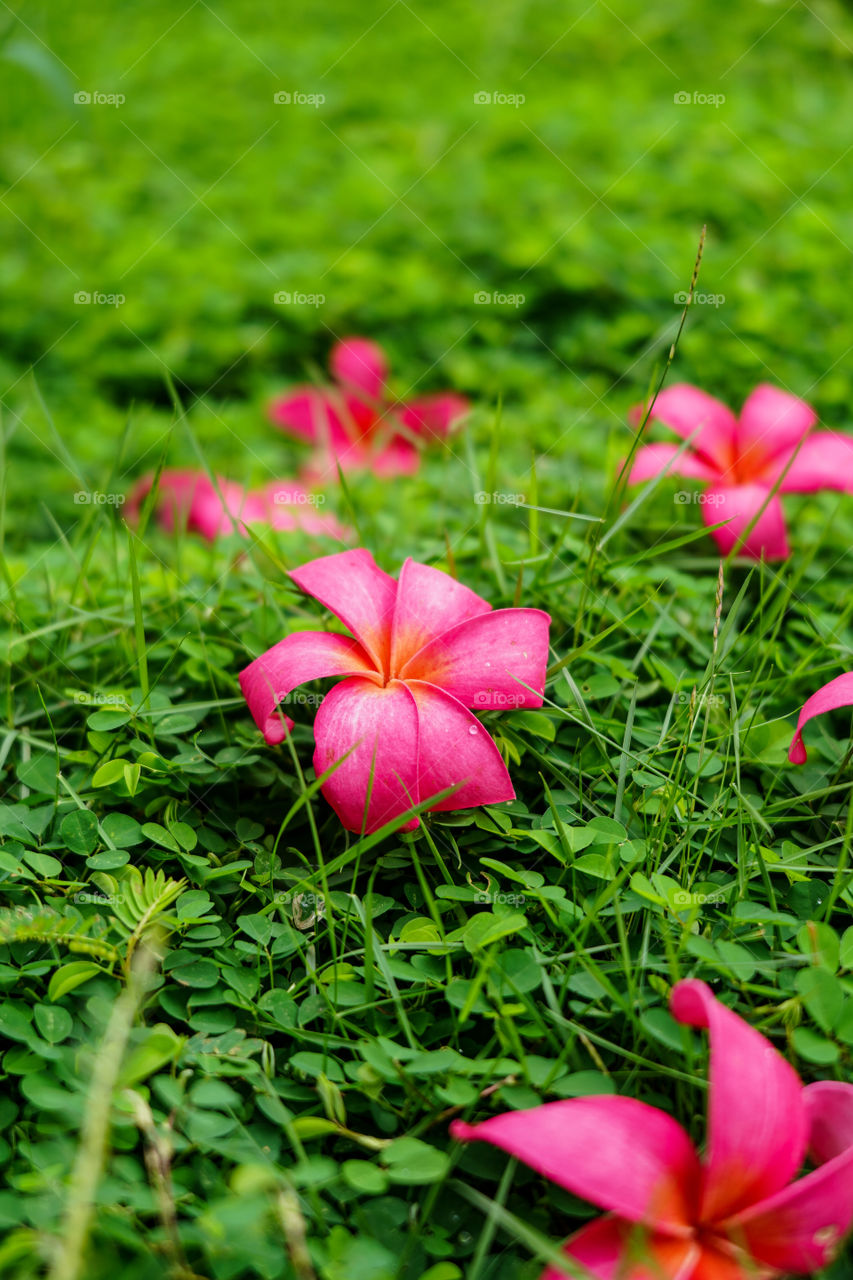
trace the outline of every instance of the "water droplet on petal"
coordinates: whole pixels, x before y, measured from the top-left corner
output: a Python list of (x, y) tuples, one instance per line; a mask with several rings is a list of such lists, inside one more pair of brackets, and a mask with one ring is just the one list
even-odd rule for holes
[(472, 724), (469, 728), (469, 733), (472, 735), (476, 735), (478, 732), (478, 727)]

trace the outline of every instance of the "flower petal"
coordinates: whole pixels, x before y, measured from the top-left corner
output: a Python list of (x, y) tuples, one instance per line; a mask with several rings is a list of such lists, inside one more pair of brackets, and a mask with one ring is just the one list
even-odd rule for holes
[(805, 1110), (811, 1125), (809, 1146), (812, 1156), (827, 1159), (818, 1169), (740, 1214), (724, 1225), (731, 1240), (760, 1261), (785, 1272), (806, 1273), (824, 1268), (837, 1256), (841, 1242), (853, 1223), (853, 1085), (834, 1082), (819, 1082), (803, 1089)]
[(345, 407), (341, 397), (314, 387), (301, 387), (284, 396), (274, 399), (269, 406), (269, 416), (274, 423), (296, 437), (310, 443), (323, 444), (333, 449), (346, 447), (351, 437), (345, 426), (343, 412)]
[[(664, 423), (683, 439), (692, 438), (691, 448), (718, 473), (726, 474), (733, 463), (737, 422), (735, 416), (727, 406), (698, 388), (688, 384), (676, 384), (663, 390), (656, 398), (649, 421)], [(642, 407), (633, 409), (631, 416), (634, 421), (642, 421)]]
[(694, 1216), (701, 1172), (697, 1157), (685, 1130), (667, 1113), (632, 1098), (608, 1095), (578, 1098), (544, 1104), (529, 1110), (506, 1112), (473, 1126), (457, 1120), (450, 1125), (452, 1136), (460, 1141), (478, 1140), (491, 1143), (527, 1164), (537, 1172), (576, 1195), (626, 1219), (682, 1236), (687, 1234)]
[(710, 1040), (708, 1147), (705, 1156), (701, 1218), (707, 1222), (727, 1216), (784, 1187), (801, 1165), (806, 1149), (807, 1119), (801, 1084), (796, 1072), (767, 1039), (719, 1001), (704, 982), (692, 979), (679, 982), (672, 990), (670, 1006), (674, 1018), (685, 1024), (709, 1029)]
[(370, 402), (377, 403), (383, 398), (388, 372), (388, 363), (382, 348), (370, 339), (351, 337), (339, 341), (331, 350), (329, 363), (334, 379), (347, 388), (363, 394)]
[(513, 784), (500, 753), (489, 733), (466, 708), (444, 691), (422, 681), (407, 681), (407, 686), (418, 707), (419, 727), (417, 773), (420, 799), (424, 800), (458, 783), (463, 784), (454, 794), (432, 807), (437, 811), (452, 811), (515, 799)]
[(492, 606), (473, 591), (457, 581), (447, 573), (408, 558), (403, 565), (398, 578), (398, 587), (393, 624), (391, 656), (391, 670), (395, 671), (402, 667), (408, 657), (417, 653), (429, 640), (472, 617), (491, 612)]
[(316, 451), (303, 471), (304, 478), (312, 484), (319, 484), (337, 478), (338, 466), (344, 473), (369, 472), (381, 478), (389, 478), (400, 475), (410, 475), (416, 473), (420, 465), (421, 457), (419, 449), (411, 442), (400, 436), (394, 436), (384, 445), (379, 445), (368, 439), (348, 439), (332, 449), (321, 449)]
[(363, 674), (379, 682), (379, 677), (369, 658), (357, 641), (350, 637), (321, 632), (303, 631), (287, 636), (247, 666), (239, 675), (240, 686), (255, 721), (268, 743), (280, 743), (293, 727), (293, 720), (278, 713), (275, 708), (297, 687), (309, 681), (332, 676)]
[[(853, 437), (827, 432), (819, 432), (810, 436), (798, 450), (779, 487), (779, 492), (811, 493), (824, 489), (853, 493)], [(765, 471), (766, 483), (771, 487), (783, 472), (791, 455), (790, 450), (774, 460)]]
[(377, 566), (370, 552), (363, 549), (355, 549), (316, 559), (290, 572), (290, 576), (298, 586), (333, 612), (356, 637), (373, 660), (378, 670), (387, 674), (390, 654), (391, 627), (397, 592), (397, 581)]
[[(599, 1280), (693, 1280), (695, 1266), (700, 1253), (700, 1247), (691, 1239), (677, 1240), (660, 1236), (650, 1236), (635, 1224), (613, 1216), (607, 1216), (594, 1221), (571, 1236), (564, 1247), (565, 1254), (576, 1261)], [(539, 1280), (567, 1280), (563, 1274), (549, 1266)], [(739, 1273), (729, 1280), (742, 1280)]]
[(839, 708), (853, 705), (853, 672), (847, 672), (835, 678), (824, 685), (808, 698), (801, 710), (798, 718), (797, 727), (788, 755), (789, 761), (794, 764), (802, 764), (808, 761), (802, 735), (803, 726), (816, 716)]
[(423, 680), (442, 688), (465, 706), (482, 709), (542, 706), (548, 653), (549, 615), (540, 610), (508, 608), (487, 613), (458, 624), (429, 642), (407, 661), (399, 673), (401, 679)]
[(444, 439), (469, 411), (470, 405), (466, 398), (454, 393), (446, 392), (411, 399), (400, 407), (399, 418), (404, 427), (415, 434), (427, 438)]
[(322, 495), (311, 494), (301, 486), (291, 481), (273, 481), (262, 488), (250, 492), (243, 514), (244, 521), (261, 520), (280, 531), (288, 531), (298, 528), (311, 535), (326, 536), (340, 540), (347, 538), (351, 532), (332, 515), (321, 514), (319, 509), (323, 501)]
[(787, 558), (790, 553), (783, 510), (777, 494), (769, 498), (770, 489), (760, 484), (747, 484), (728, 487), (713, 487), (703, 495), (702, 508), (703, 521), (708, 527), (726, 519), (728, 524), (712, 531), (712, 535), (723, 554), (728, 554), (737, 544), (746, 529), (758, 512), (763, 511), (741, 545), (738, 554), (758, 559), (775, 560)]
[(689, 450), (683, 451), (677, 461), (673, 462), (682, 446), (664, 443), (652, 443), (641, 447), (635, 455), (629, 479), (630, 484), (642, 483), (665, 472), (670, 475), (712, 481), (717, 473), (713, 468)]
[(737, 431), (737, 448), (740, 474), (744, 476), (757, 475), (767, 460), (784, 453), (790, 456), (791, 451), (818, 419), (814, 410), (803, 400), (771, 384), (760, 384), (749, 395), (742, 408)]
[[(318, 776), (343, 757), (347, 756), (321, 789), (347, 830), (370, 833), (406, 811), (419, 800), (417, 769), (418, 737), (418, 715), (414, 699), (404, 684), (393, 680), (386, 687), (356, 676), (337, 685), (321, 704), (315, 722), (314, 770)], [(401, 828), (408, 830), (419, 825), (415, 817)]]

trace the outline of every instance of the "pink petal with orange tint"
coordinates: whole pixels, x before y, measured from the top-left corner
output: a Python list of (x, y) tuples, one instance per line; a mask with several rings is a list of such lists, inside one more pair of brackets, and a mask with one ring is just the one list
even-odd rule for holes
[(641, 447), (635, 455), (629, 479), (630, 484), (642, 483), (664, 473), (702, 480), (711, 480), (717, 475), (713, 468), (689, 450), (682, 451), (680, 456), (675, 460), (683, 446), (664, 443), (653, 443)]
[(487, 731), (468, 710), (448, 694), (433, 686), (419, 681), (407, 681), (407, 687), (417, 703), (419, 722), (417, 773), (420, 798), (424, 801), (451, 786), (463, 784), (451, 795), (432, 807), (437, 811), (452, 811), (511, 800), (516, 797), (512, 782), (497, 746)]
[(453, 393), (447, 392), (415, 398), (407, 401), (399, 410), (399, 418), (404, 427), (417, 435), (430, 439), (444, 439), (469, 411), (470, 407), (468, 400), (463, 396)]
[(839, 708), (853, 705), (853, 672), (847, 672), (835, 678), (823, 686), (807, 699), (799, 714), (796, 731), (789, 750), (788, 759), (792, 764), (802, 764), (807, 762), (807, 755), (802, 736), (804, 725), (816, 716)]
[[(315, 721), (314, 769), (318, 777), (339, 760), (343, 761), (323, 785), (322, 791), (347, 830), (371, 833), (419, 802), (417, 767), (418, 743), (418, 715), (414, 699), (404, 684), (393, 680), (386, 687), (356, 676), (337, 685), (322, 702)], [(407, 830), (419, 824), (415, 817), (401, 828)]]
[(398, 588), (393, 623), (391, 670), (397, 672), (408, 657), (418, 652), (430, 639), (471, 618), (492, 611), (491, 605), (473, 591), (457, 581), (447, 573), (407, 558), (398, 577)]
[(368, 339), (357, 337), (351, 337), (339, 341), (332, 349), (329, 362), (331, 371), (335, 379), (348, 388), (362, 394), (372, 403), (379, 402), (383, 397), (388, 374), (388, 363), (382, 348), (376, 343)]
[(837, 1256), (842, 1242), (853, 1223), (853, 1085), (833, 1082), (820, 1082), (806, 1087), (803, 1092), (806, 1113), (810, 1123), (809, 1148), (813, 1158), (828, 1158), (818, 1169), (744, 1211), (724, 1225), (732, 1241), (746, 1249), (750, 1256), (784, 1272), (806, 1273), (824, 1268)]
[(631, 1221), (686, 1237), (695, 1214), (701, 1171), (693, 1146), (683, 1128), (670, 1116), (656, 1108), (627, 1097), (606, 1095), (551, 1102), (527, 1110), (502, 1113), (474, 1126), (455, 1120), (450, 1127), (452, 1136), (460, 1141), (484, 1140), (519, 1159), (540, 1174), (578, 1196)]
[(781, 475), (785, 472), (778, 492), (812, 493), (825, 489), (853, 493), (853, 437), (840, 435), (830, 432), (820, 432), (812, 435), (804, 442), (785, 471), (790, 456), (790, 452), (779, 456), (766, 470), (767, 483), (772, 486)]
[(282, 741), (293, 726), (293, 720), (279, 713), (275, 708), (297, 687), (312, 680), (333, 676), (363, 674), (379, 682), (379, 677), (368, 656), (357, 642), (350, 637), (321, 632), (305, 631), (292, 633), (252, 662), (239, 675), (240, 685), (254, 720), (268, 743), (274, 744)]
[[(710, 531), (723, 555), (729, 554), (744, 537), (737, 554), (771, 561), (787, 558), (790, 553), (783, 510), (777, 494), (770, 498), (770, 489), (760, 484), (745, 484), (731, 487), (712, 487), (705, 492), (702, 501), (702, 518), (707, 527), (724, 520), (729, 523)], [(754, 519), (755, 523), (744, 539), (745, 531)]]
[(363, 549), (354, 549), (316, 559), (290, 572), (290, 577), (298, 586), (333, 612), (356, 637), (381, 671), (387, 673), (390, 655), (391, 628), (397, 592), (397, 582), (377, 566), (370, 552)]
[[(700, 1248), (693, 1240), (676, 1240), (649, 1234), (635, 1224), (613, 1216), (608, 1216), (596, 1220), (575, 1233), (564, 1245), (565, 1255), (579, 1263), (598, 1280), (693, 1280)], [(549, 1266), (539, 1280), (567, 1280), (566, 1276)]]
[(670, 1009), (676, 1020), (691, 1026), (708, 1028), (710, 1039), (708, 1146), (705, 1156), (701, 1219), (708, 1222), (728, 1216), (785, 1187), (799, 1168), (805, 1154), (808, 1124), (800, 1080), (791, 1066), (762, 1035), (719, 1001), (705, 983), (691, 978), (676, 984), (671, 994)]
[(490, 612), (461, 623), (424, 645), (399, 672), (400, 678), (424, 680), (445, 690), (465, 706), (483, 710), (542, 706), (548, 654), (549, 615), (540, 610), (510, 608)]
[(664, 423), (683, 439), (692, 438), (690, 448), (716, 472), (725, 475), (733, 463), (737, 422), (735, 416), (727, 406), (698, 388), (687, 384), (677, 384), (663, 390), (658, 396), (653, 407), (650, 420)]
[(749, 395), (743, 406), (738, 423), (737, 440), (738, 455), (745, 469), (741, 471), (742, 476), (752, 474), (764, 459), (772, 458), (784, 453), (789, 456), (794, 447), (817, 421), (817, 415), (807, 403), (795, 396), (771, 384), (760, 384)]

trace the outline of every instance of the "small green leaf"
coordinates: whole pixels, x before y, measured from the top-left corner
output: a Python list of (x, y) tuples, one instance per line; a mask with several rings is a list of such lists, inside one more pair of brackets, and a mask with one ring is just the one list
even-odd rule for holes
[[(60, 824), (60, 837), (71, 852), (83, 856), (91, 854), (98, 843), (98, 822), (94, 813), (84, 809), (77, 809), (65, 815)], [(105, 785), (93, 780), (93, 786)]]

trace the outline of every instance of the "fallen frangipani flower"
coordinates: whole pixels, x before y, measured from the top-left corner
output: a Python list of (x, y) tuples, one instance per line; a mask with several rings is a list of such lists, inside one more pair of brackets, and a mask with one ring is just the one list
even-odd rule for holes
[(337, 342), (330, 353), (330, 367), (336, 385), (326, 389), (304, 386), (274, 400), (269, 410), (272, 421), (292, 435), (315, 446), (314, 456), (305, 473), (310, 476), (324, 478), (336, 474), (338, 462), (343, 470), (370, 470), (380, 476), (415, 473), (421, 460), (418, 444), (444, 439), (469, 408), (466, 398), (449, 392), (426, 395), (399, 403), (387, 394), (388, 361), (379, 345), (367, 339), (354, 337)]
[(803, 740), (802, 731), (806, 723), (816, 716), (842, 707), (853, 706), (853, 672), (847, 672), (828, 682), (807, 699), (799, 714), (796, 731), (789, 750), (788, 759), (792, 764), (803, 764), (807, 762), (807, 754)]
[[(746, 556), (771, 560), (787, 558), (790, 552), (780, 494), (815, 492), (825, 488), (853, 493), (853, 438), (830, 432), (809, 433), (817, 416), (806, 402), (769, 384), (761, 384), (747, 397), (738, 420), (726, 405), (692, 385), (678, 384), (662, 391), (653, 405), (650, 421), (664, 423), (683, 439), (693, 438), (690, 446), (676, 459), (680, 446), (666, 443), (650, 443), (638, 449), (628, 483), (637, 484), (665, 472), (707, 482), (709, 487), (698, 497), (705, 525), (729, 522), (711, 534), (724, 555), (735, 547), (752, 521), (758, 517), (739, 550)], [(635, 425), (643, 421), (643, 406), (636, 406), (629, 416)], [(769, 494), (784, 471), (784, 476), (775, 495)]]
[[(708, 1144), (700, 1161), (685, 1130), (667, 1113), (634, 1099), (609, 1095), (578, 1098), (502, 1114), (473, 1126), (456, 1120), (450, 1127), (455, 1139), (487, 1141), (512, 1155), (562, 1187), (609, 1212), (569, 1237), (564, 1254), (600, 1280), (766, 1280), (783, 1275), (808, 1273), (829, 1265), (853, 1220), (853, 1085), (831, 1081), (803, 1086), (794, 1070), (762, 1035), (715, 998), (709, 987), (698, 979), (679, 982), (672, 991), (671, 1012), (680, 1023), (710, 1030)], [(806, 1155), (818, 1168), (801, 1178), (795, 1177)], [(560, 1272), (549, 1266), (540, 1280), (560, 1280)]]
[[(300, 684), (327, 676), (348, 676), (322, 700), (314, 722), (314, 768), (318, 776), (342, 759), (321, 790), (348, 830), (370, 832), (453, 785), (459, 789), (431, 807), (437, 810), (457, 810), (514, 799), (515, 791), (494, 740), (469, 710), (542, 706), (548, 648), (549, 615), (535, 608), (492, 609), (489, 603), (445, 573), (407, 558), (396, 581), (378, 566), (369, 552), (359, 548), (317, 559), (289, 573), (293, 581), (337, 616), (353, 635), (308, 631), (290, 634), (240, 672), (240, 685), (253, 717), (269, 744), (281, 743), (294, 724), (277, 709)], [(419, 825), (415, 817), (403, 829)]]
[[(178, 525), (199, 533), (209, 540), (235, 532), (246, 536), (248, 524), (259, 523), (284, 532), (299, 529), (309, 534), (344, 539), (348, 532), (332, 515), (319, 515), (316, 496), (291, 481), (274, 481), (256, 490), (248, 490), (236, 483), (217, 476), (216, 485), (205, 472), (191, 469), (166, 469), (160, 474), (157, 492), (158, 513), (161, 524), (170, 531)], [(139, 480), (128, 497), (126, 516), (132, 523), (137, 519), (142, 502), (153, 486), (153, 473)]]

